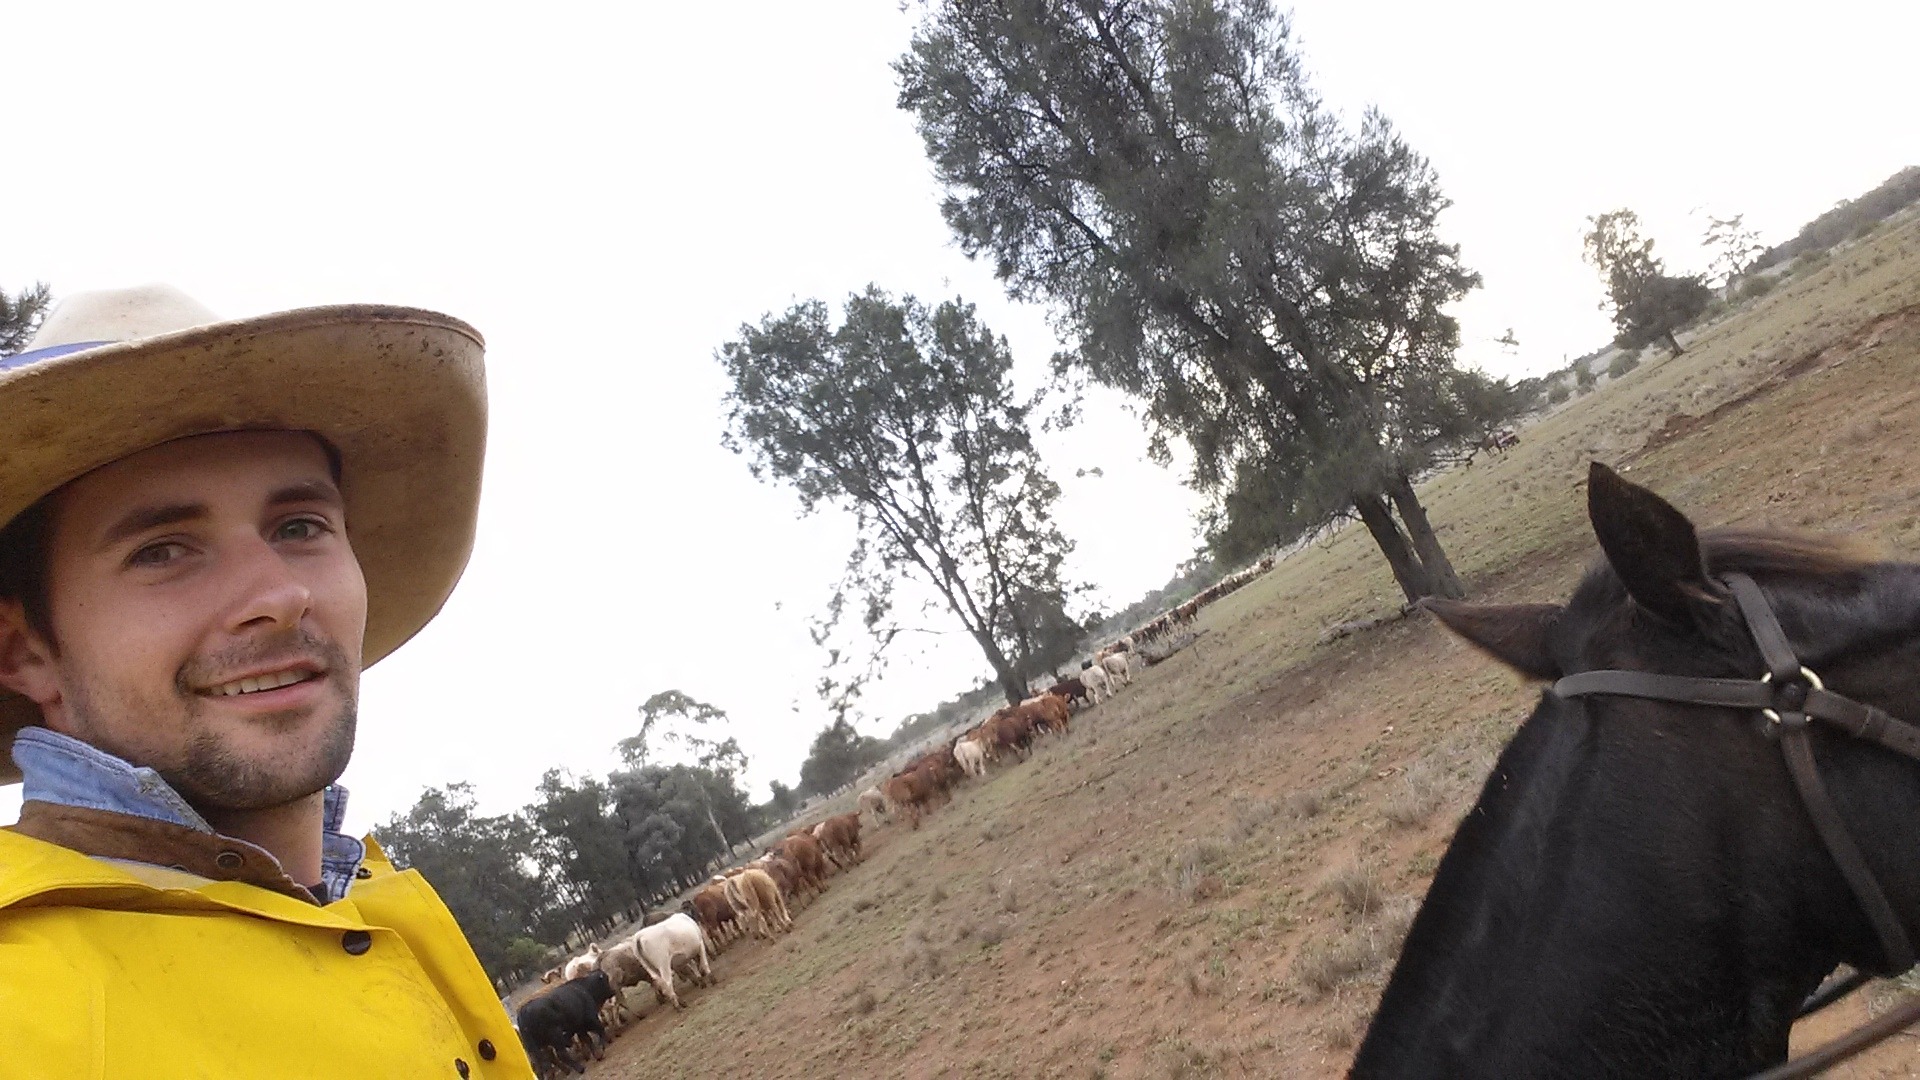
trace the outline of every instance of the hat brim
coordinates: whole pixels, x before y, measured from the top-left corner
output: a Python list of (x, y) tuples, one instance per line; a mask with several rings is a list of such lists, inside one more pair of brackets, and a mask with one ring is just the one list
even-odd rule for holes
[[(445, 315), (410, 308), (350, 305), (297, 310), (93, 348), (0, 372), (0, 522), (8, 522), (43, 496), (105, 464), (174, 439), (235, 430), (312, 430), (340, 452), (348, 534), (367, 581), (368, 608), (363, 665), (370, 666), (405, 643), (439, 612), (463, 572), (473, 544), (484, 456), (486, 411), (482, 337), (471, 326)], [(39, 709), (25, 698), (0, 690), (0, 784), (21, 779), (5, 750), (20, 727), (40, 722)]]

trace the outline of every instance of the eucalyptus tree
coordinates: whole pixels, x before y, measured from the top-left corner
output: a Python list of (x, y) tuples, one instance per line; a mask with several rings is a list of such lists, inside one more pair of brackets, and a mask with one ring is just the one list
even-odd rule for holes
[[(540, 870), (538, 857), (539, 831), (526, 817), (516, 814), (492, 816), (478, 814), (471, 784), (458, 783), (424, 790), (408, 812), (395, 815), (373, 830), (385, 851), (400, 867), (417, 869), (432, 880), (489, 975), (499, 982), (524, 967), (524, 958), (509, 955), (513, 942), (545, 931), (555, 900), (552, 887)], [(564, 930), (549, 937), (558, 941)]]
[[(892, 617), (895, 577), (909, 573), (931, 588), (977, 644), (1010, 703), (1025, 698), (1028, 679), (1058, 661), (1047, 615), (1074, 591), (1063, 579), (1062, 562), (1072, 546), (1053, 522), (1059, 487), (1047, 476), (1031, 436), (1040, 397), (1018, 398), (1011, 382), (1012, 357), (1005, 341), (980, 322), (973, 307), (955, 299), (930, 309), (910, 295), (899, 299), (872, 287), (848, 298), (837, 326), (825, 302), (810, 300), (746, 326), (718, 354), (732, 383), (725, 445), (748, 457), (754, 476), (788, 485), (798, 494), (804, 513), (829, 505), (851, 512), (858, 533), (840, 589), (829, 608), (829, 628), (850, 601), (882, 650), (901, 630)], [(845, 702), (848, 685), (823, 678), (822, 695)]]
[(989, 259), (1012, 296), (1048, 302), (1071, 349), (1055, 361), (1144, 400), (1161, 460), (1173, 435), (1192, 446), (1195, 485), (1220, 497), (1225, 511), (1278, 497), (1290, 536), (1344, 513), (1362, 518), (1408, 596), (1459, 594), (1461, 586), (1410, 482), (1441, 450), (1415, 416), (1450, 398), (1439, 391), (1449, 380), (1478, 377), (1455, 367), (1458, 325), (1443, 309), (1479, 283), (1437, 231), (1436, 218), (1447, 205), (1431, 166), (1375, 111), (1351, 129), (1325, 108), (1308, 84), (1287, 23), (1265, 0), (936, 0), (897, 66), (901, 107), (914, 113), (937, 176), (947, 190), (942, 214), (967, 254)]
[[(675, 688), (655, 693), (639, 709), (642, 724), (636, 734), (620, 741), (615, 748), (629, 769), (640, 769), (659, 764), (654, 758), (661, 745), (676, 747), (693, 759), (689, 772), (704, 775), (674, 780), (695, 799), (720, 849), (730, 854), (736, 844), (749, 839), (749, 826), (738, 820), (731, 834), (722, 822), (723, 812), (737, 818), (748, 804), (738, 784), (748, 765), (748, 758), (733, 736), (722, 736), (719, 730), (729, 722), (728, 714), (720, 708), (694, 698)], [(662, 779), (678, 776), (672, 769), (653, 773)]]
[(1662, 260), (1653, 255), (1654, 241), (1641, 235), (1639, 219), (1632, 210), (1619, 209), (1589, 218), (1589, 230), (1584, 238), (1585, 256), (1607, 282), (1607, 300), (1600, 306), (1611, 309), (1617, 332), (1616, 345), (1633, 350), (1662, 340), (1674, 356), (1682, 352), (1674, 332), (1703, 313), (1712, 299), (1712, 292), (1700, 275), (1668, 275)]
[(4, 291), (0, 291), (0, 358), (21, 350), (32, 337), (52, 305), (51, 290), (44, 282), (18, 291), (10, 297)]

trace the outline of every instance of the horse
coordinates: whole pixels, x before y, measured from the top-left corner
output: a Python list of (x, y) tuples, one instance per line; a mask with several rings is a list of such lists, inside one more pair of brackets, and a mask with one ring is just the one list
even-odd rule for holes
[[(1424, 605), (1450, 629), (1527, 678), (1557, 681), (1508, 743), (1441, 861), (1348, 1075), (1356, 1080), (1521, 1077), (1743, 1077), (1786, 1061), (1790, 1029), (1803, 1001), (1841, 962), (1868, 974), (1893, 974), (1913, 962), (1910, 937), (1920, 926), (1920, 859), (1913, 850), (1912, 823), (1920, 817), (1920, 730), (1920, 579), (1920, 565), (1888, 561), (1856, 540), (1757, 530), (1698, 531), (1679, 509), (1595, 463), (1588, 481), (1588, 512), (1602, 555), (1565, 604), (1482, 605), (1430, 600)], [(1692, 703), (1719, 694), (1729, 704)]]

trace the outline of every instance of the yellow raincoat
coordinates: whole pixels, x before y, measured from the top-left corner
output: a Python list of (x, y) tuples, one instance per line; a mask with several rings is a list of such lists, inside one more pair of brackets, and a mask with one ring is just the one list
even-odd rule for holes
[(94, 859), (59, 846), (0, 829), (0, 1080), (102, 1080), (179, 1078), (526, 1078), (533, 1073), (500, 1001), (449, 911), (416, 871), (396, 871), (369, 837), (364, 879), (355, 881), (346, 899), (321, 908), (251, 884), (212, 881), (173, 870)]

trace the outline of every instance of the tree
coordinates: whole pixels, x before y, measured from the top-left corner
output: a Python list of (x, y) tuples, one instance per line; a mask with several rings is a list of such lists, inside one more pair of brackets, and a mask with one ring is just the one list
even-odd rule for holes
[(639, 898), (630, 874), (621, 825), (612, 812), (612, 794), (605, 783), (595, 778), (574, 779), (558, 768), (546, 771), (538, 789), (539, 800), (528, 808), (528, 817), (542, 832), (539, 848), (543, 862), (572, 908), (574, 921), (583, 929), (609, 926), (636, 906)]
[(552, 890), (536, 868), (537, 830), (520, 815), (479, 816), (470, 784), (458, 783), (423, 791), (413, 808), (373, 830), (388, 855), (400, 866), (418, 869), (427, 877), (454, 916), (481, 963), (496, 983), (510, 983), (530, 971), (524, 946), (513, 945), (538, 926), (555, 901)]
[(50, 288), (44, 283), (37, 284), (19, 291), (11, 298), (0, 290), (0, 357), (9, 356), (21, 350), (31, 339), (43, 321), (52, 304)]
[(770, 796), (767, 806), (769, 816), (775, 820), (783, 820), (797, 813), (801, 806), (802, 801), (800, 795), (779, 780), (771, 780), (769, 784)]
[(1674, 332), (1703, 313), (1713, 295), (1700, 275), (1667, 276), (1662, 261), (1652, 255), (1654, 241), (1640, 236), (1638, 216), (1631, 210), (1619, 209), (1589, 218), (1589, 230), (1584, 239), (1586, 260), (1597, 268), (1607, 283), (1608, 299), (1600, 306), (1611, 307), (1617, 332), (1615, 344), (1622, 348), (1642, 348), (1656, 341), (1664, 341), (1674, 356), (1683, 352)]
[(807, 794), (822, 795), (830, 794), (849, 783), (868, 767), (886, 756), (887, 748), (880, 740), (859, 734), (843, 716), (835, 720), (817, 734), (800, 769), (800, 791)]
[[(973, 307), (956, 299), (930, 309), (910, 296), (898, 300), (872, 287), (848, 299), (837, 327), (824, 303), (813, 299), (741, 330), (718, 354), (732, 381), (725, 446), (749, 457), (753, 475), (793, 486), (806, 513), (828, 503), (851, 511), (859, 533), (842, 582), (815, 637), (823, 644), (851, 598), (880, 651), (902, 630), (892, 619), (894, 582), (904, 572), (929, 585), (977, 644), (1011, 703), (1025, 698), (1030, 677), (1047, 666), (1039, 618), (1073, 591), (1062, 578), (1062, 561), (1072, 547), (1052, 521), (1059, 489), (1042, 467), (1029, 426), (1042, 397), (1016, 400), (1011, 381), (1012, 357), (1004, 340), (978, 321)], [(841, 713), (865, 675), (838, 682), (830, 671), (820, 689)]]
[(1702, 243), (1714, 252), (1714, 258), (1709, 270), (1722, 287), (1730, 285), (1750, 268), (1754, 262), (1766, 249), (1759, 241), (1758, 233), (1744, 225), (1743, 215), (1737, 214), (1725, 219), (1709, 216)]
[[(735, 738), (714, 739), (701, 734), (696, 729), (723, 725), (729, 720), (725, 711), (673, 689), (656, 693), (640, 706), (641, 724), (638, 734), (618, 742), (616, 749), (628, 766), (646, 766), (652, 753), (650, 740), (657, 728), (662, 729), (666, 743), (679, 746), (691, 754), (696, 768), (713, 774), (730, 791), (735, 788), (735, 779), (746, 770), (748, 761)], [(714, 835), (729, 853), (737, 841), (723, 829), (708, 784), (700, 783), (693, 785)], [(738, 840), (748, 839), (744, 834), (736, 834)]]
[(1308, 85), (1286, 21), (1264, 0), (973, 3), (937, 0), (897, 66), (901, 106), (914, 113), (937, 175), (948, 191), (942, 213), (967, 254), (989, 258), (1013, 297), (1051, 301), (1058, 329), (1075, 345), (1055, 362), (1145, 400), (1157, 457), (1167, 460), (1167, 439), (1182, 436), (1194, 451), (1193, 482), (1222, 499), (1223, 513), (1281, 499), (1279, 544), (1337, 516), (1356, 514), (1366, 523), (1407, 597), (1461, 594), (1460, 585), (1410, 482), (1434, 455), (1424, 435), (1405, 427), (1409, 404), (1428, 400), (1453, 369), (1459, 328), (1443, 309), (1479, 282), (1436, 233), (1435, 220), (1447, 203), (1429, 165), (1373, 111), (1352, 131), (1325, 109)]

